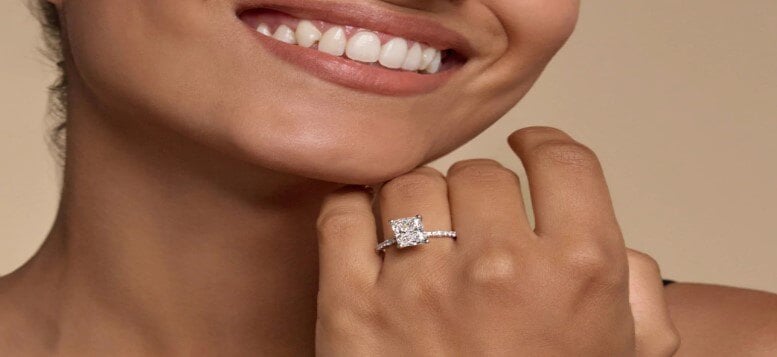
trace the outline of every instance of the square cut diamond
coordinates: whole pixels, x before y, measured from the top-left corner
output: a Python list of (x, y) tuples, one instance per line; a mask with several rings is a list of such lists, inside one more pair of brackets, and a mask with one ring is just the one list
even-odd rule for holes
[(428, 237), (425, 236), (423, 232), (423, 226), (420, 214), (415, 216), (390, 220), (390, 224), (392, 228), (398, 249), (428, 243)]

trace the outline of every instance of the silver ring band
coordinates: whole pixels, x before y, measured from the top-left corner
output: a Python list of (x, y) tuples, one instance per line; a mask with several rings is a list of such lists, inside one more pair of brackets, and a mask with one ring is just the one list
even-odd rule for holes
[[(426, 237), (431, 238), (456, 238), (456, 231), (424, 231), (423, 233)], [(385, 240), (377, 245), (376, 250), (381, 251), (396, 243), (396, 240), (392, 238), (392, 239)]]
[(394, 237), (383, 241), (377, 244), (376, 251), (383, 251), (391, 245), (396, 245), (399, 249), (428, 243), (428, 238), (436, 237), (445, 238), (456, 238), (458, 234), (454, 231), (439, 230), (431, 231), (424, 231), (421, 215), (418, 214), (414, 216), (390, 220), (389, 223), (394, 233)]

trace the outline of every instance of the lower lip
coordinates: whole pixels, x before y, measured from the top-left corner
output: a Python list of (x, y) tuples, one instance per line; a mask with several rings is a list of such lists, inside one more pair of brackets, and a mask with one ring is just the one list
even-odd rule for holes
[(387, 69), (374, 65), (365, 64), (340, 57), (336, 57), (313, 49), (285, 43), (259, 33), (247, 26), (243, 26), (251, 35), (255, 36), (263, 46), (276, 56), (324, 80), (350, 88), (383, 95), (398, 96), (416, 95), (431, 92), (440, 87), (458, 70), (459, 66), (446, 68), (442, 71), (434, 74), (424, 74)]

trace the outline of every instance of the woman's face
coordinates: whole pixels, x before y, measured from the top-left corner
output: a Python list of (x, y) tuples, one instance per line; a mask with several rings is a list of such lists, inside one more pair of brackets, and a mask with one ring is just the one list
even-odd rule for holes
[[(192, 140), (270, 169), (341, 183), (372, 183), (387, 180), (447, 153), (478, 135), (511, 108), (529, 89), (545, 66), (574, 30), (580, 0), (198, 0), (53, 0), (61, 10), (71, 56), (70, 81), (120, 121), (152, 120), (158, 127), (183, 134)], [(264, 23), (271, 37), (254, 30)], [(317, 37), (316, 29), (323, 38), (306, 48)], [(300, 27), (300, 19), (313, 20)], [(131, 113), (123, 117), (114, 113)]]

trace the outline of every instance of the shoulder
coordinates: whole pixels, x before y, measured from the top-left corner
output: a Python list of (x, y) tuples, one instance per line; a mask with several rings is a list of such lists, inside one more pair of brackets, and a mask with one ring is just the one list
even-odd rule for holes
[(683, 355), (777, 356), (777, 295), (762, 291), (704, 284), (676, 283), (666, 287), (665, 294), (670, 313), (681, 337), (681, 345), (677, 355)]

